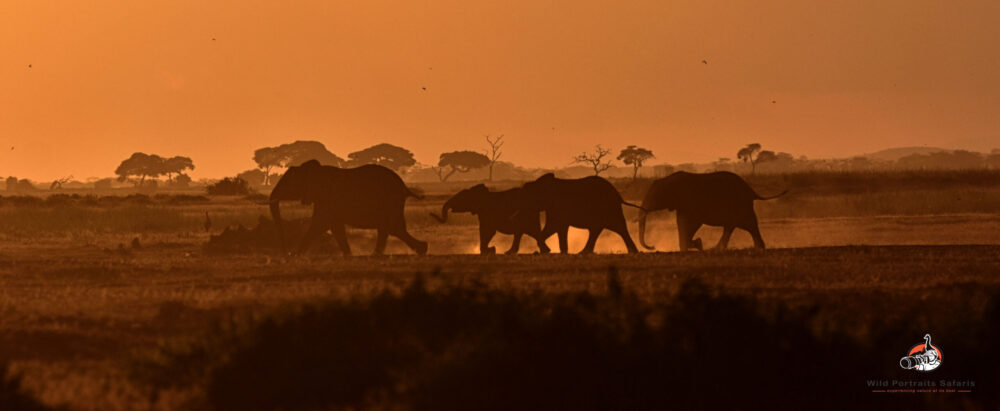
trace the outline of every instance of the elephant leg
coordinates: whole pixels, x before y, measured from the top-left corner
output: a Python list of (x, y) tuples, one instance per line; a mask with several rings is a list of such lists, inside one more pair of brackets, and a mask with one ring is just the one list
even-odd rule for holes
[(690, 248), (694, 248), (700, 250), (702, 249), (702, 244), (700, 239), (692, 239), (697, 230), (701, 227), (701, 223), (692, 219), (682, 212), (678, 211), (677, 216), (677, 221), (680, 251), (686, 251)]
[(678, 210), (676, 218), (678, 235), (679, 247), (680, 251), (687, 251), (690, 246), (690, 241), (691, 237), (688, 231), (689, 221), (685, 214)]
[(496, 253), (495, 247), (490, 247), (489, 245), (491, 241), (495, 234), (495, 230), (491, 230), (480, 226), (480, 254), (485, 255), (489, 254), (491, 255)]
[(541, 232), (536, 238), (539, 244), (539, 248), (542, 253), (549, 253), (551, 250), (544, 242), (554, 234), (558, 234), (559, 238), (559, 243), (561, 248), (560, 253), (566, 253), (566, 247), (563, 240), (565, 228), (560, 229), (557, 225), (550, 220), (546, 222)]
[(342, 224), (334, 224), (330, 229), (334, 237), (337, 242), (343, 256), (347, 257), (352, 255), (352, 253), (347, 239), (345, 226)]
[(568, 249), (568, 227), (563, 227), (558, 230), (558, 237), (560, 249), (560, 254), (568, 254), (569, 250)]
[(597, 228), (595, 229), (589, 229), (589, 236), (587, 242), (584, 247), (580, 254), (593, 254), (593, 251), (596, 245), (597, 240), (604, 228)]
[(547, 254), (551, 252), (551, 250), (545, 242), (546, 237), (542, 237), (540, 233), (532, 236), (536, 239), (537, 246), (539, 250), (539, 253), (543, 254)]
[(406, 226), (405, 217), (401, 208), (399, 213), (396, 217), (394, 223), (389, 226), (391, 228), (385, 229), (389, 234), (398, 238), (406, 244), (418, 255), (425, 255), (427, 252), (428, 246), (427, 242), (418, 240), (408, 233)]
[(421, 255), (426, 255), (428, 247), (428, 243), (417, 239), (413, 237), (404, 228), (391, 233), (389, 233), (395, 236), (401, 240), (411, 248), (416, 254)]
[(386, 247), (387, 237), (388, 239), (388, 233), (382, 229), (378, 229), (377, 232), (376, 245), (374, 250), (373, 255), (383, 255)]
[(690, 242), (690, 247), (703, 252), (703, 243), (701, 238), (693, 237), (703, 224), (699, 222), (689, 222)]
[(297, 253), (302, 254), (306, 252), (312, 243), (326, 231), (328, 227), (324, 220), (318, 219), (314, 218), (309, 227), (300, 240), (297, 250)]
[(745, 228), (751, 235), (754, 242), (754, 246), (756, 249), (765, 250), (765, 244), (760, 233), (757, 219), (755, 215), (752, 215), (750, 220)]
[(537, 227), (537, 223), (532, 227), (528, 227), (524, 232), (536, 240), (536, 244), (539, 250), (539, 253), (546, 254), (551, 251), (545, 242), (548, 236), (543, 236), (541, 231)]
[(622, 239), (629, 253), (638, 253), (639, 251), (631, 237), (628, 231), (627, 224), (623, 216), (610, 230), (618, 234)]
[(520, 244), (523, 234), (519, 232), (513, 234), (513, 238), (512, 243), (510, 249), (507, 250), (505, 254), (510, 255), (515, 255), (518, 253)]
[(725, 226), (722, 236), (717, 244), (713, 249), (716, 250), (725, 250), (727, 247), (732, 233), (733, 233), (735, 226)]

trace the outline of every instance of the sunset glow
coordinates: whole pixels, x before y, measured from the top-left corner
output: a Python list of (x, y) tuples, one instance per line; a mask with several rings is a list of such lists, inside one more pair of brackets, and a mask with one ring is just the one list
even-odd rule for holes
[(572, 155), (599, 143), (617, 149), (635, 143), (655, 151), (658, 163), (700, 162), (735, 156), (735, 150), (748, 142), (810, 158), (848, 156), (898, 146), (934, 146), (987, 151), (1000, 146), (1000, 50), (995, 43), (1000, 36), (1000, 2), (863, 1), (807, 2), (788, 0), (755, 1), (503, 2), (493, 3), (433, 0), (419, 3), (379, 1), (232, 2), (228, 6), (197, 1), (92, 2), (4, 1), (0, 12), (0, 174), (37, 178), (111, 176), (116, 164), (136, 151), (193, 157), (193, 178), (220, 177), (253, 168), (252, 150), (301, 139), (318, 140), (340, 156), (383, 141), (406, 147), (423, 163), (433, 163), (443, 151), (485, 149), (484, 134), (505, 134), (505, 160), (529, 167), (565, 167)]

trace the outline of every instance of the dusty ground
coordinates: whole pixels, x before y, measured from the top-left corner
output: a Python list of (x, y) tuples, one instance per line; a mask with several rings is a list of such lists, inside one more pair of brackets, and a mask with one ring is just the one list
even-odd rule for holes
[[(160, 344), (167, 344), (204, 333), (211, 325), (230, 317), (265, 313), (276, 308), (329, 298), (354, 298), (400, 287), (419, 273), (432, 278), (476, 279), (501, 287), (555, 291), (584, 290), (603, 292), (609, 267), (616, 266), (625, 284), (645, 299), (669, 298), (684, 280), (695, 277), (724, 290), (794, 305), (818, 305), (829, 308), (820, 321), (841, 325), (879, 313), (887, 318), (911, 315), (915, 301), (975, 315), (1000, 285), (1000, 213), (949, 213), (909, 215), (780, 217), (762, 217), (761, 230), (770, 248), (765, 252), (750, 251), (750, 235), (738, 231), (730, 245), (738, 250), (715, 253), (676, 253), (676, 231), (669, 213), (658, 215), (650, 226), (650, 238), (662, 252), (625, 255), (621, 240), (605, 232), (594, 256), (561, 255), (477, 256), (475, 218), (459, 215), (446, 225), (436, 224), (426, 213), (441, 206), (438, 200), (410, 204), (407, 210), (413, 236), (430, 241), (430, 256), (416, 257), (397, 240), (390, 240), (387, 258), (366, 257), (374, 243), (372, 232), (353, 232), (351, 242), (357, 257), (344, 258), (321, 251), (290, 258), (273, 252), (211, 253), (202, 248), (209, 236), (201, 227), (206, 209), (213, 218), (213, 235), (236, 223), (251, 227), (266, 211), (263, 205), (229, 200), (175, 207), (176, 228), (151, 226), (135, 215), (137, 229), (95, 230), (91, 228), (39, 231), (36, 235), (10, 228), (0, 239), (0, 360), (10, 361), (12, 370), (23, 372), (27, 388), (48, 404), (65, 404), (78, 409), (128, 409), (171, 406), (170, 398), (149, 399), (147, 391), (129, 377), (132, 362)], [(699, 234), (707, 245), (714, 244), (722, 230), (705, 227)], [(579, 230), (572, 236), (571, 249), (580, 250), (586, 236)], [(503, 252), (510, 242), (501, 234), (494, 243)], [(526, 239), (521, 252), (532, 253), (536, 248)], [(862, 340), (868, 331), (862, 328), (851, 332)], [(287, 214), (305, 216), (308, 211), (300, 208)], [(40, 221), (49, 218), (45, 211), (37, 211)], [(937, 319), (927, 317), (928, 327)], [(130, 245), (138, 237), (139, 248)]]

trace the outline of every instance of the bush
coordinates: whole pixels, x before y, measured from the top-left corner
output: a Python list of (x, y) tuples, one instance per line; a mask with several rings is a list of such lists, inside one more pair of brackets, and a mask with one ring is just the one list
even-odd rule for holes
[(246, 181), (238, 177), (227, 177), (207, 187), (207, 191), (209, 195), (234, 195), (245, 196), (250, 194), (251, 192), (249, 185)]
[(183, 173), (179, 173), (172, 181), (170, 181), (168, 185), (175, 188), (186, 188), (190, 186), (192, 179), (189, 175)]
[(31, 394), (26, 392), (21, 385), (21, 376), (18, 374), (10, 374), (8, 364), (0, 364), (0, 410), (39, 411), (51, 409), (44, 405), (35, 398)]
[[(938, 408), (955, 400), (953, 396), (897, 396), (871, 394), (865, 379), (899, 375), (896, 358), (886, 358), (886, 350), (902, 350), (920, 336), (910, 323), (884, 328), (874, 347), (860, 344), (840, 333), (826, 330), (817, 338), (810, 321), (815, 311), (780, 307), (770, 311), (751, 299), (716, 294), (698, 282), (685, 282), (674, 299), (663, 303), (647, 303), (622, 288), (612, 273), (606, 295), (522, 293), (492, 289), (480, 284), (447, 284), (431, 291), (419, 277), (400, 294), (386, 292), (368, 301), (332, 301), (259, 320), (248, 327), (231, 326), (203, 340), (162, 350), (135, 369), (136, 374), (160, 389), (191, 384), (203, 395), (201, 409), (323, 409), (334, 408), (437, 409), (842, 409), (846, 405), (862, 404), (871, 409), (899, 408), (904, 400), (907, 409)], [(981, 388), (964, 398), (986, 405), (998, 399), (993, 388), (1000, 364), (988, 347), (994, 347), (1000, 324), (1000, 305), (995, 301), (986, 321), (966, 330), (971, 337), (962, 348), (957, 340), (949, 348), (969, 357), (955, 360), (950, 367), (965, 372), (962, 379), (975, 379)], [(939, 371), (933, 379), (960, 376)]]

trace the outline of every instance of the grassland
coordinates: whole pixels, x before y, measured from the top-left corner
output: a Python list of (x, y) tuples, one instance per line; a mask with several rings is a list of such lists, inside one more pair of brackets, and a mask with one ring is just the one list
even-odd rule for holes
[[(6, 200), (0, 208), (0, 362), (8, 362), (10, 374), (22, 374), (24, 390), (45, 404), (80, 409), (171, 409), (191, 407), (199, 389), (187, 387), (165, 389), (136, 376), (137, 364), (154, 357), (164, 347), (197, 341), (226, 323), (250, 324), (271, 314), (334, 301), (360, 300), (402, 291), (421, 272), (433, 291), (457, 282), (485, 284), (492, 289), (521, 293), (602, 295), (608, 292), (608, 269), (615, 266), (622, 285), (644, 303), (659, 304), (676, 300), (687, 282), (694, 279), (719, 294), (748, 299), (763, 318), (774, 318), (779, 308), (814, 313), (800, 324), (819, 338), (835, 334), (879, 357), (871, 375), (854, 375), (836, 389), (859, 400), (873, 395), (863, 380), (876, 377), (898, 378), (898, 353), (928, 332), (959, 357), (971, 340), (989, 347), (977, 330), (988, 320), (991, 301), (1000, 291), (1000, 182), (927, 186), (871, 185), (869, 192), (836, 192), (826, 188), (756, 204), (769, 250), (762, 253), (743, 249), (752, 243), (744, 232), (733, 236), (732, 251), (717, 253), (676, 253), (676, 233), (669, 212), (655, 215), (649, 236), (661, 252), (624, 256), (620, 240), (607, 234), (598, 243), (599, 256), (559, 255), (477, 256), (475, 218), (460, 214), (443, 226), (427, 216), (438, 209), (452, 186), (426, 187), (427, 199), (408, 203), (407, 214), (413, 235), (431, 242), (430, 257), (413, 257), (399, 241), (390, 240), (388, 257), (342, 258), (321, 250), (293, 258), (265, 250), (234, 253), (209, 252), (202, 245), (229, 225), (255, 226), (267, 206), (242, 198), (185, 199), (154, 198), (104, 203), (75, 200)], [(931, 398), (929, 404), (981, 409), (991, 404), (982, 397), (963, 397), (953, 403)], [(353, 231), (350, 238), (356, 254), (365, 254), (375, 246), (371, 232)], [(942, 375), (961, 379), (979, 375), (954, 365)], [(719, 229), (705, 228), (700, 234), (708, 245), (718, 239)], [(309, 210), (300, 206), (287, 209), (290, 216), (307, 216)], [(214, 222), (210, 234), (202, 228), (206, 211)], [(570, 247), (582, 248), (582, 233), (575, 233)], [(521, 252), (530, 253), (535, 248), (525, 240)], [(510, 240), (497, 236), (498, 249)]]

